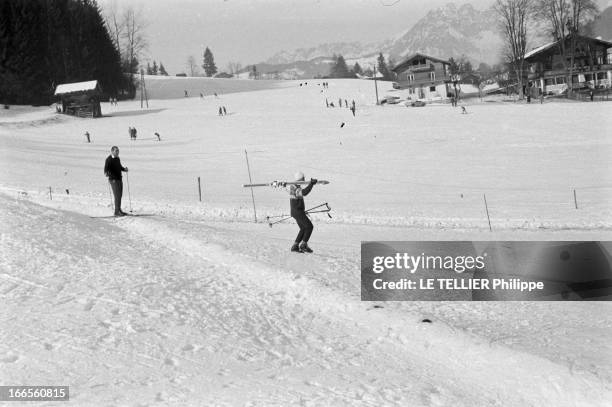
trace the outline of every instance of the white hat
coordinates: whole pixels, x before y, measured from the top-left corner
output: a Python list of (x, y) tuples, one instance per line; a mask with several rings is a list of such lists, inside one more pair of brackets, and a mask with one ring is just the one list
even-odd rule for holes
[(294, 174), (294, 180), (297, 181), (303, 181), (305, 178), (305, 176), (303, 172), (299, 171)]

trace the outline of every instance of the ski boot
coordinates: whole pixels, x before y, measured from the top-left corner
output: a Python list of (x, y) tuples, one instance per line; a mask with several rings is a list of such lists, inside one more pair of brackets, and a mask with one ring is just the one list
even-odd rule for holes
[(291, 248), (291, 252), (303, 253), (302, 252), (302, 251), (299, 246), (298, 243), (294, 243), (292, 247)]
[(307, 242), (303, 242), (299, 245), (299, 249), (303, 252), (308, 253), (313, 253), (313, 250), (308, 246)]

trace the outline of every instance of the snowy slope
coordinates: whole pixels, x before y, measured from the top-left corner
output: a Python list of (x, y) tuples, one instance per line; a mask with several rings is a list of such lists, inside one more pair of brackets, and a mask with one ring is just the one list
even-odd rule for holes
[[(612, 397), (611, 345), (612, 319), (609, 303), (451, 302), (366, 303), (360, 301), (360, 241), (365, 240), (611, 240), (610, 136), (598, 130), (609, 121), (607, 103), (547, 103), (540, 105), (474, 101), (465, 116), (448, 106), (375, 106), (372, 81), (337, 80), (324, 92), (313, 82), (283, 88), (205, 97), (151, 100), (149, 110), (140, 110), (138, 101), (102, 106), (106, 118), (91, 120), (54, 115), (51, 110), (21, 108), (0, 112), (0, 233), (0, 323), (0, 383), (70, 385), (74, 405), (190, 405), (605, 406)], [(313, 257), (287, 253), (297, 228), (290, 222), (273, 226), (252, 222), (251, 194), (240, 186), (248, 180), (243, 150), (247, 148), (255, 182), (289, 178), (297, 169), (332, 183), (315, 187), (306, 204), (331, 203), (333, 219), (314, 216)], [(147, 216), (110, 219), (109, 191), (101, 165), (113, 143), (121, 148), (122, 163), (130, 168), (122, 207)], [(287, 212), (287, 192), (262, 187), (255, 191), (259, 219)], [(325, 100), (356, 99), (356, 118), (347, 109), (325, 108)], [(486, 193), (495, 232), (489, 232), (481, 194)], [(137, 142), (129, 142), (127, 127), (138, 128)], [(203, 203), (198, 202), (196, 177), (203, 182)], [(229, 116), (217, 117), (220, 104), (228, 107)], [(579, 209), (574, 208), (572, 189), (577, 188)], [(84, 131), (91, 133), (92, 144), (84, 143)], [(395, 93), (379, 86), (380, 95)]]
[[(47, 208), (1, 195), (3, 231), (1, 289), (5, 306), (0, 315), (4, 328), (2, 344), (3, 382), (71, 384), (71, 398), (80, 405), (111, 403), (244, 405), (374, 405), (471, 406), (507, 405), (603, 406), (612, 395), (608, 335), (612, 324), (608, 304), (529, 304), (500, 303), (471, 306), (462, 303), (430, 309), (422, 303), (384, 304), (382, 309), (359, 301), (357, 255), (355, 246), (323, 251), (320, 255), (287, 257), (284, 238), (252, 248), (252, 236), (220, 225), (157, 217), (106, 220)], [(469, 319), (469, 329), (449, 319)], [(435, 321), (432, 325), (419, 322), (425, 316)]]

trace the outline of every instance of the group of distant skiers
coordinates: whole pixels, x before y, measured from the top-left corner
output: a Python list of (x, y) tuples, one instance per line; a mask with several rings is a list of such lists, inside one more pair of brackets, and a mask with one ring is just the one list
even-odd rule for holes
[[(349, 108), (354, 116), (355, 116), (356, 109), (356, 105), (354, 100), (353, 99), (349, 107), (348, 99), (344, 99), (344, 102), (345, 108)], [(335, 102), (329, 102), (327, 98), (325, 99), (326, 103), (326, 107), (328, 108), (332, 107), (336, 107), (334, 103)], [(338, 98), (338, 107), (342, 108), (342, 98)]]
[(218, 114), (219, 116), (223, 116), (227, 115), (227, 111), (225, 106), (220, 106), (218, 110)]

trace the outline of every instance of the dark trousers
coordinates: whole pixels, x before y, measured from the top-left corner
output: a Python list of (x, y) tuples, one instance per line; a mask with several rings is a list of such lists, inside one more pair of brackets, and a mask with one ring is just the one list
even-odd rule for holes
[(299, 212), (297, 213), (292, 213), (291, 215), (296, 221), (300, 229), (298, 234), (295, 240), (295, 243), (299, 243), (300, 241), (308, 242), (313, 230), (313, 224), (307, 216), (305, 212)]
[(121, 205), (123, 186), (122, 180), (109, 180), (110, 185), (114, 196), (115, 208), (114, 212), (115, 214), (116, 215), (121, 213)]

